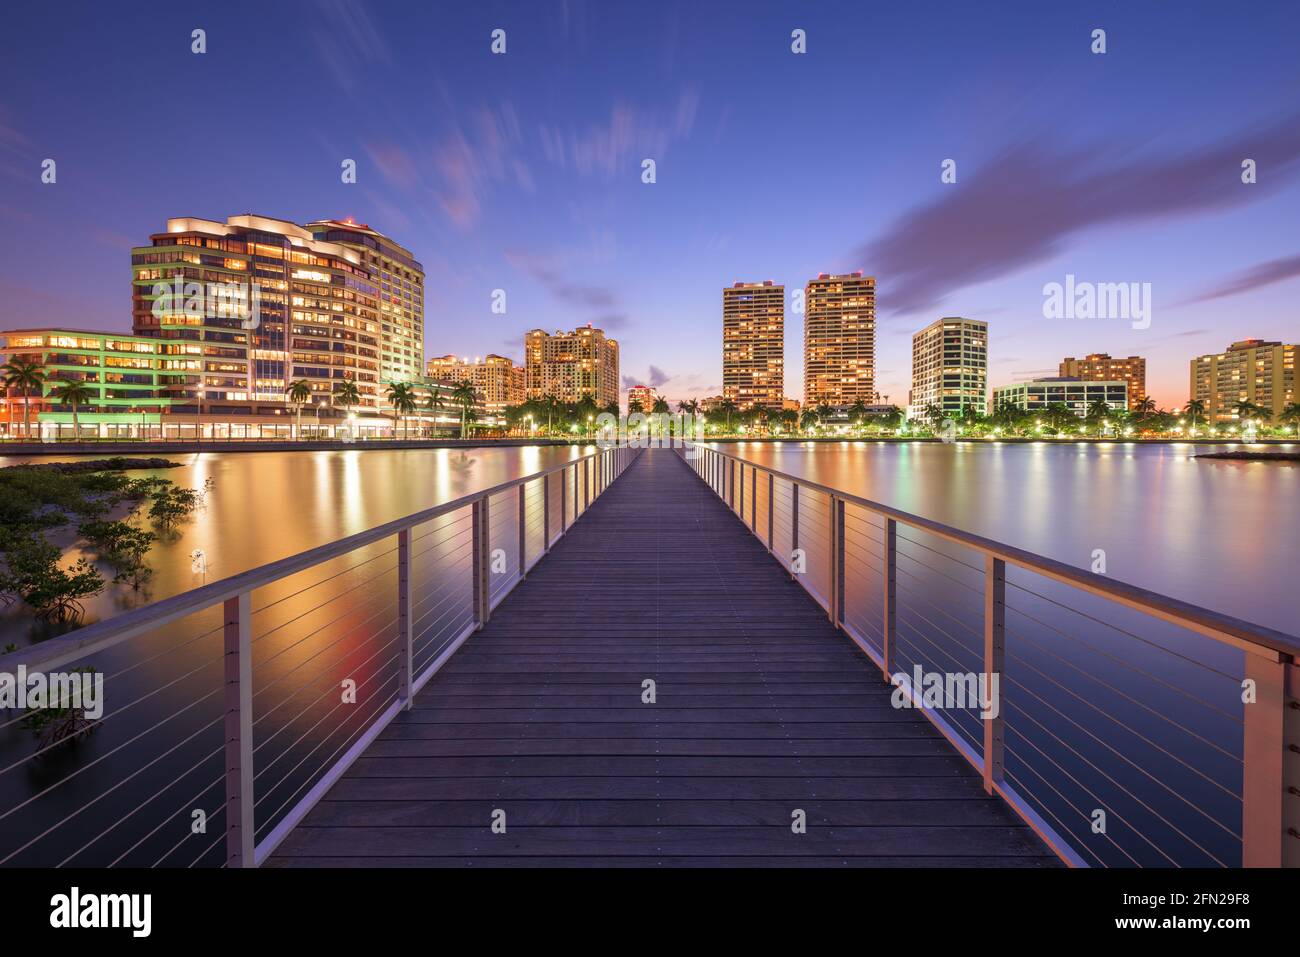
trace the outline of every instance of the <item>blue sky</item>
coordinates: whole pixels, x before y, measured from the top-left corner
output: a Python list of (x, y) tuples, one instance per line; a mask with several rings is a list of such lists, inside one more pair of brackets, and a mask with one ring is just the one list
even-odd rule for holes
[[(720, 392), (721, 288), (736, 280), (773, 279), (795, 289), (819, 272), (859, 269), (878, 277), (880, 391), (901, 405), (906, 398), (912, 332), (940, 315), (966, 315), (990, 322), (992, 385), (1054, 371), (1060, 357), (1094, 351), (1147, 355), (1150, 387), (1163, 405), (1186, 400), (1187, 359), (1245, 337), (1300, 339), (1300, 5), (1280, 2), (914, 3), (420, 3), (284, 0), (175, 5), (142, 13), (109, 3), (29, 5), (7, 12), (0, 73), (0, 328), (48, 323), (118, 329), (129, 324), (129, 250), (178, 214), (218, 218), (249, 211), (292, 220), (354, 216), (410, 246), (427, 269), (426, 352), (520, 355), (523, 331), (597, 323), (621, 340), (624, 377), (653, 384), (674, 399)], [(1086, 281), (1152, 283), (1152, 326), (1142, 331), (1121, 320), (1045, 320), (1041, 287), (1070, 273)], [(801, 316), (787, 314), (787, 394), (801, 397)], [(1241, 184), (1240, 160), (1256, 159), (1259, 183)], [(57, 159), (58, 183), (40, 183), (40, 161)], [(492, 29), (506, 29), (507, 55), (489, 53)], [(193, 28), (207, 30), (207, 54), (190, 53)], [(507, 290), (507, 315), (490, 312), (494, 288)], [(940, 162), (956, 159), (957, 183), (940, 183)], [(341, 183), (340, 162), (357, 160), (357, 184)], [(1090, 52), (1092, 29), (1106, 29), (1107, 53)], [(790, 52), (793, 29), (807, 31), (807, 54)], [(657, 183), (641, 183), (642, 159), (657, 161)]]

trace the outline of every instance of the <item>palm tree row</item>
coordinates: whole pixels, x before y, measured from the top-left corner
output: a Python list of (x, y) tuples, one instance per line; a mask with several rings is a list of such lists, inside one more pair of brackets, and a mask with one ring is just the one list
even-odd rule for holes
[[(618, 402), (611, 402), (601, 407), (589, 393), (584, 393), (577, 402), (567, 403), (552, 395), (505, 407), (504, 414), (507, 425), (511, 430), (523, 433), (558, 434), (591, 433), (596, 416), (605, 413), (617, 416), (619, 412)], [(662, 402), (663, 411), (668, 411), (668, 402), (660, 397), (655, 406)]]

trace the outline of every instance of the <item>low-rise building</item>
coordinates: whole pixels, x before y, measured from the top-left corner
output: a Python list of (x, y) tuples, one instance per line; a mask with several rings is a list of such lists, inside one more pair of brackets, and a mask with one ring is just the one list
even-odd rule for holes
[(1086, 417), (1095, 402), (1103, 401), (1113, 410), (1120, 411), (1128, 409), (1127, 382), (1120, 380), (1098, 382), (1068, 377), (1050, 377), (994, 388), (994, 409), (1009, 405), (1025, 412), (1043, 411), (1054, 405), (1063, 405), (1080, 418)]

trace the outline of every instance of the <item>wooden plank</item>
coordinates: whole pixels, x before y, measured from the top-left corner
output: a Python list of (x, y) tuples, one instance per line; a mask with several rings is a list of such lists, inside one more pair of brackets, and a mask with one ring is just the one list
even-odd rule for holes
[[(272, 864), (398, 866), (534, 865), (583, 862), (586, 866), (760, 866), (1055, 865), (1056, 859), (1001, 800), (984, 794), (980, 777), (920, 714), (891, 706), (892, 688), (741, 521), (670, 451), (646, 451), (590, 506), (402, 715), (391, 724), (278, 850)], [(489, 826), (495, 808), (507, 813), (507, 833), (493, 835)], [(807, 833), (793, 833), (790, 814), (797, 808), (807, 813)], [(644, 680), (655, 681), (655, 702), (642, 702)]]
[[(692, 826), (704, 820), (714, 825), (790, 827), (791, 816), (790, 802), (767, 800), (593, 800), (519, 800), (508, 802), (508, 824), (522, 826)], [(1006, 820), (1000, 799), (964, 801), (922, 800), (917, 801), (813, 800), (803, 806), (809, 827), (838, 826), (1005, 826)], [(484, 800), (427, 801), (325, 800), (313, 826), (354, 826), (483, 827), (490, 819), (494, 804)]]
[(580, 738), (558, 737), (522, 739), (481, 739), (409, 738), (378, 740), (368, 750), (366, 756), (376, 758), (397, 758), (489, 756), (676, 756), (745, 758), (764, 756), (796, 757), (815, 756), (837, 756), (864, 759), (884, 756), (951, 755), (950, 747), (942, 738), (880, 737), (793, 742), (785, 738), (712, 738), (666, 739), (656, 737), (615, 739), (599, 737)]
[(550, 722), (521, 719), (513, 722), (467, 722), (455, 724), (403, 722), (390, 725), (381, 736), (381, 740), (403, 740), (421, 738), (464, 740), (479, 738), (517, 741), (533, 739), (547, 740), (596, 738), (622, 741), (648, 739), (663, 741), (720, 738), (734, 740), (775, 738), (798, 747), (800, 742), (837, 740), (866, 741), (881, 739), (917, 738), (943, 740), (939, 732), (927, 723), (907, 722), (809, 722), (794, 724), (775, 721), (716, 723), (704, 726), (693, 723), (665, 722)]
[(480, 828), (450, 827), (299, 826), (282, 844), (288, 853), (345, 855), (351, 853), (402, 855), (443, 853), (484, 856), (531, 854), (699, 855), (748, 854), (779, 857), (814, 854), (909, 855), (1018, 854), (1041, 857), (1041, 846), (1026, 826), (935, 827), (929, 825), (864, 827), (809, 827), (806, 833), (795, 834), (788, 825), (763, 827), (712, 826), (674, 827), (540, 827), (512, 826), (503, 834), (495, 834), (489, 829), (490, 817)]
[(505, 869), (534, 868), (702, 868), (709, 869), (732, 868), (938, 868), (1048, 868), (1060, 866), (1055, 857), (1000, 856), (877, 856), (863, 857), (813, 854), (808, 856), (766, 857), (685, 857), (659, 856), (649, 857), (611, 856), (531, 856), (471, 857), (387, 856), (336, 857), (305, 855), (271, 861), (268, 866), (288, 866), (331, 869), (392, 867), (403, 868), (482, 868)]

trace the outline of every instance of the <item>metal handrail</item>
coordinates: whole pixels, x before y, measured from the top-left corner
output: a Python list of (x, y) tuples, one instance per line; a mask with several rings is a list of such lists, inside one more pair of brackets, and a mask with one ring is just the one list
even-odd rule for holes
[(841, 490), (749, 460), (735, 454), (707, 446), (708, 452), (845, 502), (859, 506), (877, 514), (923, 530), (946, 540), (972, 548), (1010, 564), (1102, 596), (1216, 639), (1275, 660), (1300, 658), (1300, 637), (1279, 631), (1104, 576), (1022, 549), (993, 540)]
[[(689, 466), (827, 611), (829, 619), (875, 662), (888, 682), (900, 651), (899, 609), (908, 606), (906, 590), (898, 586), (899, 541), (912, 541), (899, 533), (899, 526), (912, 527), (979, 553), (984, 568), (960, 562), (982, 577), (982, 673), (987, 680), (1006, 671), (1007, 601), (1008, 564), (1182, 628), (1243, 651), (1244, 673), (1257, 695), (1250, 705), (1242, 701), (1241, 860), (1245, 866), (1300, 866), (1300, 674), (1300, 638), (1117, 581), (722, 451), (714, 446), (699, 446), (701, 452)], [(1005, 753), (1014, 753), (1005, 742), (1005, 704), (995, 715), (981, 716), (983, 742), (908, 691), (914, 705), (982, 775), (986, 792), (1000, 796), (1070, 866), (1088, 866), (1086, 861), (1026, 798), (1005, 768)], [(846, 567), (860, 560), (848, 542), (847, 505), (881, 516), (883, 523), (865, 522), (884, 536), (876, 577), (882, 616), (875, 646), (847, 617), (845, 595), (850, 582), (858, 589), (870, 579), (846, 575)], [(806, 540), (830, 561), (825, 583), (815, 584), (777, 551), (777, 525), (777, 478), (790, 485), (789, 506), (782, 532), (792, 549), (803, 550)], [(802, 528), (800, 491), (823, 494), (829, 506), (815, 530)], [(764, 474), (766, 536), (760, 534), (758, 474)], [(1142, 637), (1110, 624), (1123, 636), (1142, 641)]]

